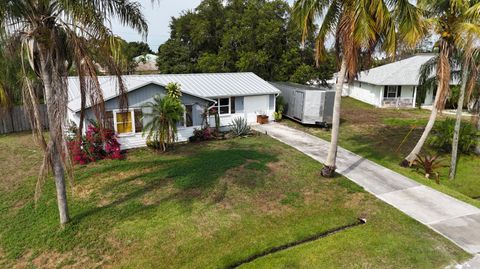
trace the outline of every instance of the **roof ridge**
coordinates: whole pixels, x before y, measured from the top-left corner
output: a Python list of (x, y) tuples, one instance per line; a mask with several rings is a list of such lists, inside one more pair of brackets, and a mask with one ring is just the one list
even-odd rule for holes
[[(163, 74), (165, 73), (153, 74), (132, 74), (122, 75), (122, 77), (126, 77), (130, 78), (137, 77), (145, 77), (164, 76), (169, 76), (167, 75), (174, 76), (184, 76), (188, 75), (193, 76), (198, 76), (203, 75), (201, 76), (210, 75), (241, 74), (252, 74), (258, 76), (253, 72), (217, 72), (215, 73), (181, 73), (177, 74), (173, 73), (169, 73)], [(101, 75), (96, 77), (100, 78), (104, 78), (117, 77), (114, 75)], [(68, 76), (69, 80), (71, 78), (78, 78), (78, 76)]]

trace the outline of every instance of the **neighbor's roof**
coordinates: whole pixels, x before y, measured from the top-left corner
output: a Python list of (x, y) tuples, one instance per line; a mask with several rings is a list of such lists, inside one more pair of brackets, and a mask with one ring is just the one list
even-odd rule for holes
[(148, 62), (156, 62), (156, 61), (158, 58), (158, 56), (154, 54), (146, 54), (144, 55), (140, 55), (133, 58), (133, 60), (137, 62), (144, 61), (144, 60)]
[(434, 54), (419, 54), (396, 62), (387, 64), (361, 72), (355, 80), (358, 81), (378, 85), (419, 85), (420, 70), (422, 65), (435, 56)]
[[(180, 83), (182, 93), (206, 99), (231, 96), (245, 96), (271, 94), (277, 94), (281, 92), (266, 81), (251, 72), (245, 72), (243, 73), (211, 73), (189, 74), (167, 74), (145, 75), (128, 75), (122, 76), (127, 92), (133, 91), (149, 84), (156, 84), (164, 86), (172, 82)], [(104, 96), (104, 100), (109, 100), (119, 95), (118, 82), (117, 78), (113, 76), (100, 76), (99, 80)], [(69, 103), (68, 107), (77, 113), (81, 108), (80, 99), (80, 90), (78, 77), (69, 77), (68, 83), (69, 87)]]

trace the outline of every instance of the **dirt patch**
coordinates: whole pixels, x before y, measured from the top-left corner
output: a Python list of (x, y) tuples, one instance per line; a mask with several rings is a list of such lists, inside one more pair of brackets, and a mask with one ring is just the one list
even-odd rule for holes
[(282, 161), (278, 161), (276, 162), (271, 162), (266, 164), (266, 165), (270, 170), (272, 173), (276, 174), (286, 167), (287, 165), (288, 164)]
[(108, 263), (112, 260), (107, 256), (102, 255), (94, 260), (84, 249), (76, 249), (76, 250), (63, 253), (57, 252), (55, 251), (45, 252), (35, 257), (29, 252), (24, 255), (20, 258), (14, 261), (8, 261), (11, 265), (7, 268), (17, 269), (36, 268), (40, 269), (61, 268), (69, 269), (94, 268), (108, 268)]
[(354, 209), (359, 207), (359, 205), (363, 203), (365, 197), (365, 193), (352, 193), (347, 196), (348, 197), (345, 201), (343, 205), (346, 208)]
[(0, 136), (0, 166), (2, 171), (2, 175), (0, 178), (0, 191), (12, 191), (22, 184), (27, 179), (30, 177), (37, 177), (41, 163), (43, 159), (43, 154), (40, 148), (35, 143), (31, 134), (32, 133), (20, 133), (18, 134), (9, 134), (11, 135)]

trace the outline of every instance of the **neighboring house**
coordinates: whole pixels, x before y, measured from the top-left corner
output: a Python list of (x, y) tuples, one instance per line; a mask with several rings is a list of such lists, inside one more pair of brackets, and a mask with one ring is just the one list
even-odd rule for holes
[(133, 59), (137, 64), (137, 65), (135, 69), (136, 72), (146, 72), (157, 71), (158, 69), (157, 65), (156, 64), (158, 56), (153, 54), (144, 54), (146, 55), (141, 55), (134, 58)]
[[(377, 107), (395, 107), (400, 108), (415, 107), (415, 102), (417, 94), (417, 89), (419, 82), (421, 66), (433, 57), (435, 54), (419, 54), (414, 56), (388, 64), (373, 68), (366, 71), (362, 71), (354, 81), (349, 85), (348, 89), (344, 89), (344, 95), (354, 98)], [(429, 91), (426, 95), (423, 105), (433, 105), (434, 97), (433, 91)]]
[[(166, 95), (165, 87), (168, 83), (175, 82), (180, 84), (182, 93), (181, 100), (185, 107), (184, 120), (178, 125), (178, 141), (187, 141), (193, 134), (194, 129), (202, 127), (203, 114), (206, 108), (216, 108), (220, 115), (220, 123), (221, 127), (230, 125), (233, 119), (237, 117), (243, 117), (251, 124), (256, 122), (256, 116), (262, 114), (268, 115), (272, 120), (275, 109), (275, 99), (280, 91), (253, 73), (211, 73), (207, 74), (169, 74), (147, 75), (127, 75), (122, 77), (127, 90), (128, 100), (128, 111), (121, 111), (119, 105), (119, 93), (116, 77), (106, 76), (99, 77), (100, 84), (103, 91), (107, 121), (112, 129), (118, 134), (122, 149), (132, 148), (145, 146), (147, 138), (142, 136), (143, 127), (150, 119), (142, 117), (144, 113), (149, 113), (143, 105), (152, 100), (155, 95)], [(78, 125), (81, 108), (78, 77), (70, 77), (68, 81), (69, 89), (68, 118)], [(96, 120), (89, 101), (87, 107), (85, 114), (85, 125), (90, 120)], [(209, 122), (211, 126), (215, 126), (214, 117), (210, 115)]]

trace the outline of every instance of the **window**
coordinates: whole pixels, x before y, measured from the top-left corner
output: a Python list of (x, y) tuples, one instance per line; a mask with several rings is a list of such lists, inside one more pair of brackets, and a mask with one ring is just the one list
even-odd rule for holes
[(116, 115), (116, 133), (121, 134), (132, 133), (133, 131), (132, 112), (133, 111), (128, 111), (124, 112), (117, 112)]
[(112, 111), (106, 111), (105, 115), (104, 124), (105, 128), (107, 128), (113, 130), (114, 130), (114, 126), (113, 113)]
[(184, 114), (182, 119), (178, 122), (177, 123), (177, 127), (189, 127), (193, 126), (193, 105), (185, 105), (184, 108)]
[(387, 98), (396, 98), (401, 96), (401, 86), (385, 86), (384, 93), (384, 97)]
[(230, 98), (220, 98), (217, 103), (219, 114), (229, 114), (230, 112)]
[(193, 126), (193, 105), (186, 105), (185, 108), (185, 125), (186, 127), (190, 127)]
[(136, 109), (134, 110), (134, 114), (135, 132), (137, 133), (141, 133), (143, 130), (143, 114), (141, 109)]

